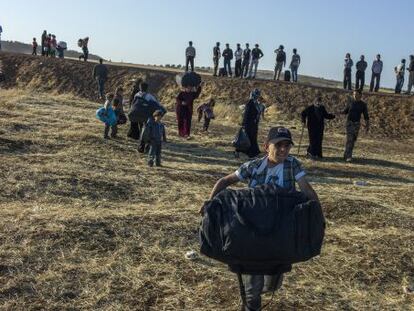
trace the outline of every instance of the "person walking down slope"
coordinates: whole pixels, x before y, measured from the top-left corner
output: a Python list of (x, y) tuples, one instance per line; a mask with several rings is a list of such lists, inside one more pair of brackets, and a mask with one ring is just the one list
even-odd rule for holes
[(224, 68), (227, 73), (228, 76), (232, 77), (231, 61), (233, 58), (233, 52), (228, 43), (226, 43), (226, 49), (224, 49), (222, 54), (224, 61)]
[(362, 56), (361, 54), (360, 59), (356, 64), (356, 70), (357, 68), (356, 75), (356, 81), (355, 88), (361, 90), (362, 92), (365, 84), (365, 71), (368, 65), (363, 54)]
[(322, 146), (324, 131), (325, 119), (334, 119), (335, 115), (328, 113), (326, 109), (322, 103), (322, 97), (318, 95), (314, 103), (306, 108), (301, 114), (302, 119), (302, 123), (307, 126), (309, 138), (309, 144), (307, 154), (310, 158), (315, 159), (322, 158)]
[[(259, 61), (264, 55), (262, 51), (259, 47), (259, 44), (255, 44), (255, 48), (251, 51), (251, 59), (249, 69), (249, 78), (254, 79), (256, 78), (257, 69), (258, 67)], [(254, 70), (253, 68), (254, 66)]]
[[(258, 144), (258, 127), (262, 112), (261, 106), (259, 100), (261, 93), (259, 89), (254, 89), (250, 94), (250, 98), (247, 104), (246, 104), (243, 116), (242, 125), (250, 141), (250, 147), (246, 152), (242, 151), (250, 158), (255, 158), (260, 154), (260, 150)], [(238, 154), (239, 150), (236, 150), (236, 154)]]
[(289, 68), (290, 66), (291, 71), (292, 79), (293, 82), (297, 82), (298, 78), (298, 68), (300, 64), (301, 60), (300, 56), (301, 55), (297, 54), (297, 49), (295, 48), (294, 47), (293, 52), (292, 58)]
[[(378, 92), (380, 87), (380, 79), (383, 67), (383, 62), (381, 61), (381, 57), (379, 53), (376, 57), (376, 60), (374, 60), (371, 68), (372, 72), (371, 80), (370, 85), (370, 91), (371, 93), (374, 89), (375, 92)], [(374, 87), (374, 82), (375, 84), (375, 90)]]
[(243, 49), (241, 49), (240, 44), (241, 43), (237, 43), (237, 48), (235, 52), (234, 51), (235, 63), (235, 77), (240, 77), (242, 74), (242, 63)]
[(405, 68), (406, 60), (404, 59), (402, 59), (400, 64), (397, 66), (395, 68), (396, 79), (395, 94), (400, 94), (402, 90), (404, 84)]
[(213, 57), (214, 69), (213, 76), (217, 76), (218, 69), (219, 65), (219, 60), (221, 56), (220, 46), (220, 42), (217, 42), (215, 47), (213, 49)]
[(199, 85), (197, 89), (193, 87), (184, 87), (182, 91), (178, 95), (176, 99), (176, 113), (178, 125), (178, 132), (179, 136), (190, 140), (191, 129), (193, 110), (193, 104), (194, 100), (198, 98), (202, 89)]
[(249, 47), (249, 43), (246, 43), (245, 48), (243, 51), (243, 58), (242, 63), (241, 78), (246, 78), (247, 74), (248, 74), (249, 66), (251, 55), (251, 51)]
[(409, 95), (411, 95), (411, 91), (414, 83), (414, 55), (410, 55), (410, 60), (409, 67), (406, 69), (409, 71), (409, 75), (408, 86), (406, 94)]
[(352, 71), (353, 61), (352, 61), (350, 53), (347, 53), (345, 57), (344, 64), (344, 73), (343, 88), (345, 89), (352, 90)]
[(189, 41), (189, 46), (187, 47), (185, 52), (186, 56), (186, 73), (188, 70), (189, 63), (190, 64), (192, 73), (194, 70), (194, 59), (196, 56), (196, 51), (194, 47), (193, 46), (193, 42), (191, 41)]
[[(249, 188), (265, 185), (279, 186), (289, 191), (295, 191), (297, 182), (300, 189), (309, 200), (314, 200), (319, 202), (318, 196), (309, 183), (306, 177), (306, 173), (301, 164), (298, 160), (289, 154), (293, 144), (292, 137), (290, 131), (286, 128), (278, 126), (270, 129), (265, 142), (266, 156), (262, 158), (252, 160), (243, 164), (237, 171), (222, 178), (216, 182), (209, 198), (211, 200), (220, 192), (230, 186), (240, 182), (248, 183)], [(262, 301), (261, 297), (262, 293), (277, 291), (282, 286), (284, 273), (291, 271), (291, 264), (281, 264), (276, 266), (272, 275), (242, 274), (241, 291), (245, 292), (245, 299), (243, 299), (243, 306), (241, 310), (246, 311), (257, 311), (262, 310)], [(256, 267), (260, 267), (260, 263), (256, 263)]]
[(92, 75), (95, 80), (96, 80), (98, 88), (98, 93), (99, 99), (102, 99), (104, 95), (104, 87), (108, 77), (108, 71), (107, 67), (103, 64), (103, 59), (100, 59), (98, 64), (94, 66)]
[(362, 92), (359, 90), (355, 90), (353, 94), (354, 100), (348, 103), (342, 114), (347, 114), (346, 129), (346, 144), (344, 153), (344, 157), (345, 161), (350, 162), (352, 161), (353, 151), (358, 135), (360, 128), (360, 123), (361, 115), (364, 115), (366, 133), (369, 131), (369, 118), (367, 104), (362, 101)]
[(281, 72), (283, 68), (286, 64), (286, 54), (284, 51), (284, 46), (280, 44), (279, 48), (274, 51), (274, 52), (276, 55), (276, 62), (274, 76), (273, 80), (279, 80)]

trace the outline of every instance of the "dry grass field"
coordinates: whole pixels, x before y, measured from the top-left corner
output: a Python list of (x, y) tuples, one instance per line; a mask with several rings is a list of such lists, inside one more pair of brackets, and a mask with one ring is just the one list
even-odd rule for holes
[[(240, 304), (236, 277), (223, 265), (203, 257), (191, 262), (183, 257), (187, 250), (198, 250), (197, 230), (200, 221), (199, 210), (217, 179), (235, 170), (243, 162), (233, 158), (230, 144), (238, 124), (220, 118), (212, 123), (211, 133), (207, 136), (199, 133), (197, 123), (193, 140), (184, 141), (177, 138), (174, 114), (168, 112), (166, 119), (169, 141), (164, 147), (162, 168), (147, 168), (145, 157), (136, 152), (136, 143), (126, 137), (127, 126), (120, 126), (119, 139), (103, 140), (103, 125), (93, 117), (99, 104), (70, 95), (54, 95), (16, 89), (0, 90), (0, 310), (238, 310)], [(342, 131), (333, 126), (326, 131), (325, 160), (313, 163), (303, 157), (304, 147), (299, 158), (306, 168), (310, 179), (321, 199), (327, 221), (327, 232), (321, 256), (311, 261), (297, 265), (287, 274), (282, 288), (275, 296), (268, 310), (413, 310), (414, 295), (404, 293), (403, 288), (414, 281), (414, 180), (413, 139), (398, 140), (361, 135), (355, 151), (356, 161), (348, 165), (341, 160), (344, 138)], [(273, 106), (260, 131), (261, 140), (270, 126), (283, 123), (293, 129), (294, 139), (299, 140), (300, 124), (284, 117)], [(366, 186), (356, 186), (355, 181), (366, 181)]]

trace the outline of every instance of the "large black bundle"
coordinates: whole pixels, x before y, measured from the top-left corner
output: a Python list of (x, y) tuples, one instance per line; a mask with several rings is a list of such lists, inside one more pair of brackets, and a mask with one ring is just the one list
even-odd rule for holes
[(155, 111), (160, 109), (164, 110), (158, 103), (152, 100), (147, 100), (142, 97), (138, 96), (135, 96), (134, 100), (131, 106), (131, 108), (128, 114), (128, 117), (131, 122), (145, 122), (152, 116)]
[(181, 79), (181, 85), (184, 87), (198, 87), (201, 83), (201, 76), (195, 72), (186, 72)]
[(275, 266), (295, 263), (305, 261), (320, 254), (325, 228), (325, 222), (321, 207), (316, 201), (307, 201), (303, 194), (299, 192), (291, 192), (276, 186), (264, 185), (257, 188), (237, 190), (226, 190), (221, 192), (211, 201), (206, 202), (204, 206), (204, 214), (199, 233), (200, 235), (201, 253), (207, 256), (233, 266), (259, 267), (263, 273), (274, 271)]
[(235, 148), (238, 152), (244, 152), (248, 151), (251, 145), (250, 139), (249, 138), (244, 128), (240, 128), (236, 135), (234, 140), (232, 143)]

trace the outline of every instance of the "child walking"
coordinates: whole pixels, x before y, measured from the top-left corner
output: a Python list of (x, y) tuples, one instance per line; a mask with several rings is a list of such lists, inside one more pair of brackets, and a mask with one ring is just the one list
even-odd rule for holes
[(161, 161), (162, 141), (166, 142), (166, 136), (165, 125), (161, 121), (164, 113), (160, 110), (156, 110), (153, 114), (153, 118), (150, 118), (147, 123), (146, 128), (143, 132), (147, 131), (148, 138), (150, 146), (149, 154), (148, 159), (148, 166), (153, 168), (154, 162), (157, 167), (161, 166)]
[(116, 113), (117, 109), (119, 106), (119, 99), (118, 102), (114, 101), (114, 94), (110, 93), (106, 95), (106, 101), (104, 105), (104, 111), (108, 120), (105, 123), (104, 136), (105, 140), (109, 138), (109, 131), (111, 127), (111, 137), (115, 138), (117, 133), (117, 118)]
[(198, 121), (199, 123), (204, 116), (203, 132), (208, 132), (209, 124), (210, 126), (210, 121), (215, 118), (213, 109), (215, 105), (215, 101), (212, 97), (207, 103), (205, 103), (198, 107), (197, 111), (198, 115)]

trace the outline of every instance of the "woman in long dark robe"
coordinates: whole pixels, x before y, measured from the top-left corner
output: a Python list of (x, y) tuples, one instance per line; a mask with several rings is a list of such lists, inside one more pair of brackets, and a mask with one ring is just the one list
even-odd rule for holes
[(307, 125), (309, 137), (309, 145), (307, 150), (308, 156), (314, 159), (321, 158), (323, 157), (322, 152), (322, 147), (323, 137), (324, 131), (325, 119), (334, 119), (336, 115), (328, 113), (322, 103), (321, 97), (318, 97), (315, 102), (315, 103), (307, 107), (301, 114), (302, 118), (302, 122)]
[(249, 149), (246, 151), (236, 150), (236, 152), (242, 152), (246, 154), (250, 158), (256, 157), (260, 154), (260, 150), (258, 144), (257, 138), (258, 134), (258, 128), (259, 122), (261, 115), (261, 108), (258, 100), (260, 96), (260, 92), (257, 88), (251, 92), (249, 102), (246, 104), (243, 117), (242, 125), (244, 128), (246, 133), (249, 138), (251, 144)]
[(184, 90), (179, 93), (176, 99), (176, 111), (178, 126), (179, 136), (189, 139), (191, 132), (191, 124), (193, 112), (193, 104), (194, 100), (198, 98), (201, 92), (201, 86), (198, 87), (195, 92), (192, 87), (185, 87)]
[[(140, 140), (140, 129), (138, 123), (139, 122), (134, 122), (130, 121), (130, 127), (127, 136), (136, 140)], [(139, 86), (143, 79), (139, 79), (134, 82), (134, 84), (130, 94), (129, 101), (129, 110), (130, 112), (134, 99), (135, 96), (140, 90)]]

